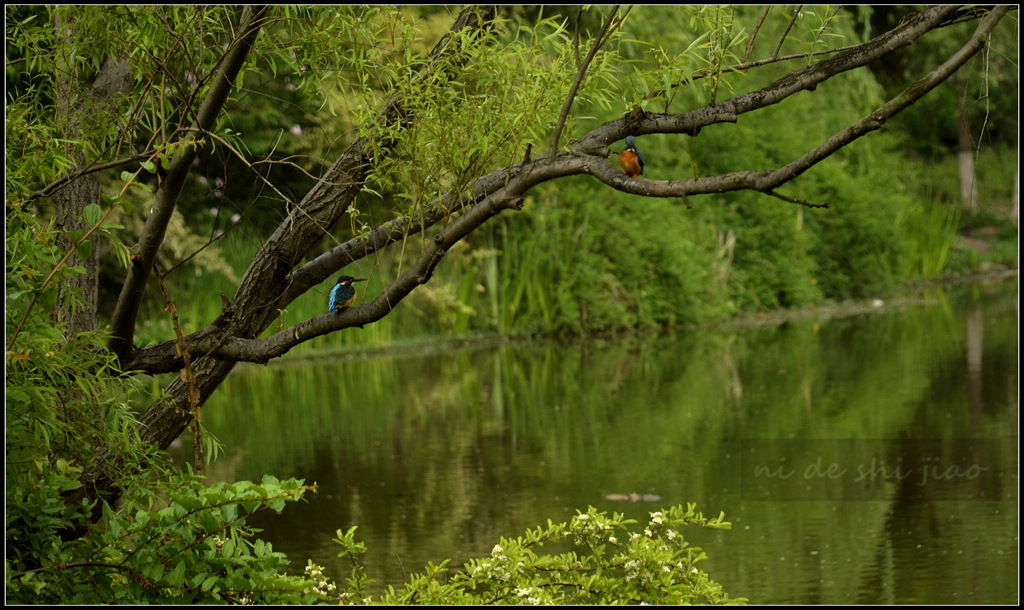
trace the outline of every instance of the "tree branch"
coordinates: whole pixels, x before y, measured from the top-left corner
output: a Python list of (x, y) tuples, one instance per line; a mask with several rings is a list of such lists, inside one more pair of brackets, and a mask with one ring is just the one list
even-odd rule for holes
[(702, 127), (723, 122), (735, 122), (738, 115), (779, 103), (797, 92), (815, 89), (819, 84), (840, 73), (862, 67), (896, 50), (912, 43), (918, 38), (948, 20), (958, 9), (954, 6), (937, 6), (911, 15), (897, 27), (868, 42), (853, 47), (841, 54), (808, 67), (792, 72), (765, 88), (683, 114), (630, 113), (625, 117), (608, 123), (569, 145), (576, 151), (606, 157), (611, 154), (607, 145), (631, 134), (637, 136), (652, 133), (672, 133), (696, 135)]
[(131, 163), (143, 161), (152, 157), (156, 151), (149, 150), (142, 153), (133, 155), (120, 159), (116, 159), (108, 162), (91, 164), (72, 173), (61, 177), (42, 188), (28, 195), (27, 200), (48, 197), (52, 195), (64, 186), (79, 179), (84, 176), (114, 168)]
[[(264, 339), (254, 339), (228, 336), (220, 330), (212, 327), (186, 338), (185, 347), (194, 356), (205, 356), (230, 362), (237, 361), (265, 363), (270, 359), (281, 356), (293, 347), (315, 337), (353, 326), (360, 326), (377, 321), (388, 314), (418, 286), (428, 282), (434, 270), (448, 250), (491, 218), (506, 209), (520, 209), (523, 201), (521, 194), (543, 181), (550, 180), (551, 176), (542, 172), (523, 172), (473, 205), (430, 240), (416, 262), (372, 301), (339, 313), (330, 313), (309, 319)], [(139, 358), (133, 363), (142, 367), (146, 361), (156, 366), (166, 365), (177, 351), (175, 340), (140, 351)], [(145, 368), (149, 373), (168, 372), (175, 369)]]
[[(135, 253), (137, 264), (130, 266), (111, 320), (112, 337), (108, 346), (121, 362), (128, 362), (133, 350), (135, 323), (146, 285), (169, 222), (196, 154), (195, 146), (186, 145), (171, 161), (167, 174), (159, 188), (152, 211), (145, 224)], [(225, 53), (221, 65), (196, 118), (194, 129), (200, 133), (211, 130), (231, 91), (234, 81), (244, 64), (260, 30), (268, 8), (247, 6), (243, 11), (239, 33)], [(193, 130), (186, 137), (186, 142), (197, 143), (199, 138)]]

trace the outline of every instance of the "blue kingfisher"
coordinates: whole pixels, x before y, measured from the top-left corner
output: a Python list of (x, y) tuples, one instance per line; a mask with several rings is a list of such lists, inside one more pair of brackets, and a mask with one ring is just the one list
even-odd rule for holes
[(351, 307), (357, 296), (357, 292), (353, 284), (354, 282), (367, 281), (368, 277), (359, 279), (347, 275), (343, 275), (338, 278), (336, 285), (331, 289), (329, 298), (328, 309), (329, 313), (338, 312), (342, 311)]
[(633, 178), (638, 177), (645, 172), (645, 161), (644, 156), (640, 153), (636, 147), (636, 141), (634, 136), (631, 135), (626, 137), (625, 141), (626, 147), (619, 155), (619, 162), (627, 176)]

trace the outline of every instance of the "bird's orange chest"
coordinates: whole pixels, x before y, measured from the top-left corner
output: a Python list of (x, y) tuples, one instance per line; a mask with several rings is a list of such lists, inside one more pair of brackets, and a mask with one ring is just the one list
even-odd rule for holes
[(627, 148), (620, 153), (619, 160), (621, 166), (626, 175), (632, 178), (640, 176), (642, 172), (638, 154), (634, 151)]

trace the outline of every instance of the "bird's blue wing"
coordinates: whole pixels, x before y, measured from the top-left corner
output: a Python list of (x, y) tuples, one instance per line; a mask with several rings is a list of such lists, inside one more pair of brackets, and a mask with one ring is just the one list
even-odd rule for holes
[(338, 298), (341, 284), (336, 284), (330, 292), (328, 308), (328, 313), (334, 312), (336, 307), (338, 304)]
[(637, 149), (636, 153), (641, 172), (641, 173), (645, 173), (645, 159), (642, 153), (640, 153)]

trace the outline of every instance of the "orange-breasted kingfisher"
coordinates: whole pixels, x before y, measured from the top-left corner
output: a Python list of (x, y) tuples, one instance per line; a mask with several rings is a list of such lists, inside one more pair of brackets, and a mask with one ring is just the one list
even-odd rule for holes
[(625, 141), (626, 147), (619, 155), (619, 161), (625, 173), (628, 177), (634, 178), (638, 177), (645, 172), (645, 160), (643, 156), (636, 147), (636, 141), (634, 136), (631, 135), (626, 137)]
[(336, 285), (332, 288), (330, 292), (328, 308), (329, 313), (342, 311), (351, 307), (357, 296), (357, 292), (353, 284), (354, 282), (367, 281), (368, 277), (359, 279), (347, 275), (343, 275), (338, 278)]

